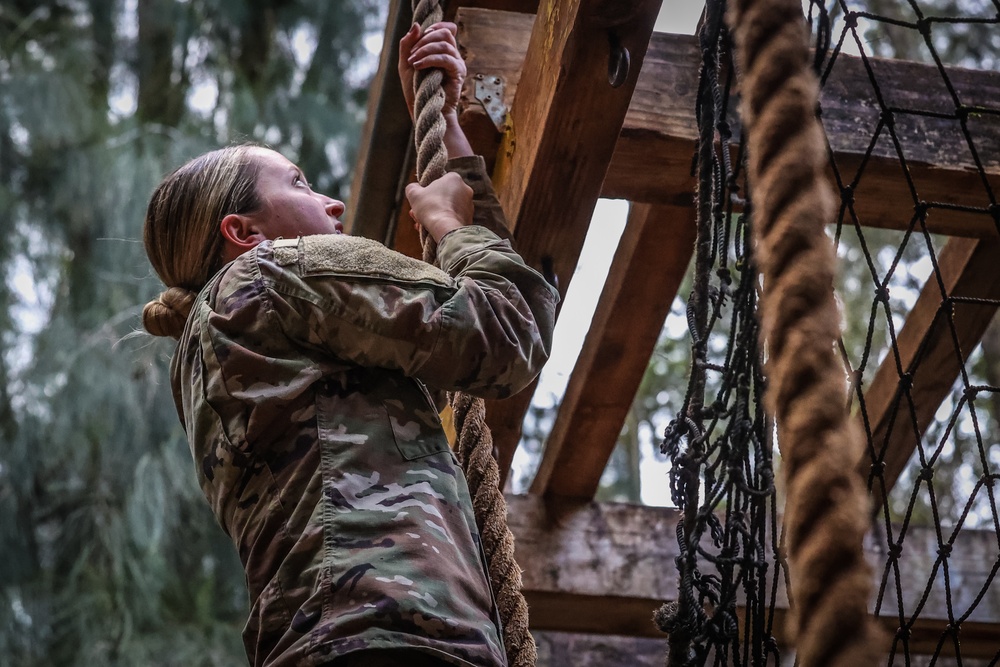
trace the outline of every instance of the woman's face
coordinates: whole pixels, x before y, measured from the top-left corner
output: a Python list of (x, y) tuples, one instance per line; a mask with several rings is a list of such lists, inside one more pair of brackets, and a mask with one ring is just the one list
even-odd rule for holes
[(312, 191), (300, 169), (279, 153), (268, 149), (259, 148), (254, 150), (260, 166), (257, 184), (258, 193), (263, 204), (263, 209), (253, 215), (257, 230), (269, 239), (290, 238), (307, 235), (343, 233), (343, 226), (339, 219), (345, 208), (342, 202)]

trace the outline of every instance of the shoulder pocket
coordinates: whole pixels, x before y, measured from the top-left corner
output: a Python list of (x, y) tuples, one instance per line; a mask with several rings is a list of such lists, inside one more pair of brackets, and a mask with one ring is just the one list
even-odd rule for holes
[(303, 275), (331, 274), (360, 276), (409, 282), (432, 283), (444, 286), (452, 285), (453, 280), (447, 273), (429, 264), (394, 251), (375, 241), (361, 237), (338, 235), (317, 235), (302, 237), (299, 249), (301, 253), (301, 264)]

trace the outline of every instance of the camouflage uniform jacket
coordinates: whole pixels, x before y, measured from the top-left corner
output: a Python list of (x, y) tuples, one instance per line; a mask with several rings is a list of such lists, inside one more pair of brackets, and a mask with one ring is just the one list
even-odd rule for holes
[(549, 353), (557, 293), (500, 238), (481, 224), (502, 228), (500, 209), (479, 158), (463, 158), (450, 164), (473, 187), (477, 224), (450, 232), (439, 245), (440, 270), (362, 238), (331, 234), (265, 242), (228, 265), (199, 294), (170, 369), (175, 398), (191, 446), (201, 486), (219, 522), (234, 541), (245, 568), (252, 607), (243, 640), (253, 666), (319, 665), (358, 649), (415, 647), (459, 665), (498, 666), (506, 663), (466, 481), (451, 451), (425, 386), (501, 398), (521, 390), (535, 376)]

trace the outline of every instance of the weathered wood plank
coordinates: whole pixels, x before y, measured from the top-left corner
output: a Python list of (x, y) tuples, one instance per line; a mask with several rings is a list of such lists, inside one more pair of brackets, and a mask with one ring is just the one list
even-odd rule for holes
[[(589, 224), (638, 77), (661, 0), (632, 0), (617, 2), (602, 0), (545, 0), (539, 4), (537, 19), (532, 15), (490, 12), (491, 16), (518, 16), (527, 18), (530, 25), (517, 93), (513, 100), (492, 177), (516, 241), (518, 251), (532, 267), (549, 267), (563, 295), (569, 286)], [(520, 424), (529, 401), (522, 397), (503, 406), (489, 405), (491, 427), (500, 463), (511, 459), (520, 435)], [(608, 81), (611, 34), (630, 53), (631, 65), (628, 76), (615, 88)], [(465, 9), (458, 16), (467, 60), (481, 42), (464, 39)], [(493, 43), (503, 44), (508, 36), (494, 32)], [(470, 86), (475, 79), (475, 72), (470, 70)]]
[(379, 67), (370, 87), (366, 119), (344, 222), (346, 233), (368, 237), (392, 245), (392, 222), (396, 218), (398, 206), (403, 197), (400, 183), (412, 169), (412, 157), (408, 155), (412, 126), (400, 85), (396, 65), (398, 58), (398, 43), (411, 24), (410, 0), (391, 0), (388, 15)]
[[(690, 170), (696, 132), (694, 112), (698, 83), (699, 56), (694, 36), (654, 34), (602, 190), (602, 196), (683, 206), (691, 201), (694, 185)], [(989, 201), (957, 121), (896, 113), (895, 128), (920, 201), (987, 207)], [(859, 59), (841, 54), (822, 94), (823, 120), (836, 163), (846, 182), (850, 183), (865, 154), (880, 115), (873, 88)], [(508, 104), (515, 98), (521, 74), (520, 66), (533, 19), (531, 15), (470, 10), (459, 13), (470, 72), (503, 77), (505, 85), (504, 99)], [(855, 209), (863, 225), (905, 230), (914, 215), (914, 203), (906, 184), (895, 147), (884, 130), (854, 192)], [(941, 79), (934, 67), (910, 62), (876, 61), (880, 90), (889, 105), (954, 112), (953, 104), (940, 85), (932, 85)], [(971, 114), (970, 127), (994, 191), (1000, 188), (1000, 114)], [(981, 238), (995, 233), (996, 225), (990, 214), (930, 209), (928, 225), (932, 232)], [(1000, 97), (1000, 72), (950, 69), (950, 78), (967, 106), (993, 106)], [(467, 114), (484, 113), (470, 97)], [(739, 135), (738, 121), (732, 118), (733, 130)], [(480, 149), (488, 153), (492, 148), (488, 141)]]
[[(403, 192), (404, 185), (413, 180), (414, 155), (410, 146), (412, 125), (401, 90), (396, 69), (399, 41), (412, 23), (411, 0), (390, 0), (379, 67), (370, 85), (365, 125), (363, 129), (344, 222), (347, 233), (375, 239), (410, 255), (420, 257), (419, 243), (409, 227), (408, 210)], [(538, 0), (451, 0), (445, 7), (446, 19), (453, 20), (462, 6), (518, 12), (535, 12)]]
[[(954, 333), (949, 322), (948, 298), (1000, 299), (1000, 240), (951, 238), (941, 251), (937, 261), (945, 293), (933, 276), (926, 283), (897, 336), (898, 362), (891, 350), (878, 368), (869, 387), (863, 391), (871, 439), (876, 455), (884, 468), (880, 482), (877, 476), (872, 479), (873, 498), (879, 508), (883, 497), (893, 486), (908, 462), (941, 403), (950, 392), (963, 364), (980, 340), (997, 311), (996, 305), (959, 302), (952, 305)], [(873, 466), (871, 457), (867, 452), (861, 466), (867, 477)]]
[(607, 635), (585, 635), (574, 633), (543, 631), (533, 631), (538, 649), (538, 658), (535, 667), (621, 667), (625, 665), (632, 667), (664, 667), (665, 642), (661, 639)]
[(691, 259), (696, 235), (695, 208), (636, 204), (632, 208), (580, 355), (574, 368), (551, 432), (545, 444), (541, 463), (531, 488), (532, 493), (592, 499), (642, 378), (662, 327)]
[[(652, 612), (665, 601), (676, 599), (676, 509), (550, 499), (533, 496), (508, 496), (509, 524), (516, 537), (516, 558), (523, 568), (524, 591), (531, 610), (531, 625), (535, 629), (656, 637), (662, 637), (651, 621)], [(957, 535), (947, 563), (951, 588), (950, 600), (956, 619), (967, 614), (960, 631), (963, 657), (993, 657), (1000, 648), (1000, 596), (988, 594), (976, 601), (1000, 556), (997, 536), (991, 531), (963, 530)], [(898, 586), (901, 591), (904, 622), (910, 627), (909, 642), (911, 653), (932, 653), (948, 623), (948, 603), (942, 566), (935, 570), (939, 549), (934, 529), (909, 528), (898, 561)], [(879, 616), (892, 636), (899, 624), (895, 595), (897, 575), (891, 570)], [(784, 644), (784, 615), (789, 605), (780, 584), (774, 635)], [(873, 544), (868, 547), (869, 558), (876, 564), (879, 583), (887, 557), (884, 548)]]
[(462, 0), (459, 2), (450, 1), (445, 4), (444, 11), (446, 20), (450, 20), (454, 21), (458, 11), (461, 8), (472, 8), (496, 10), (534, 14), (538, 11), (539, 0)]

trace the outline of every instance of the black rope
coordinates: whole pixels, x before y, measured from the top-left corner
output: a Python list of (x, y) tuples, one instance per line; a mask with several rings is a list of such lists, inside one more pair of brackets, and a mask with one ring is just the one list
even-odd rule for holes
[[(692, 368), (684, 404), (667, 428), (661, 449), (673, 462), (670, 480), (672, 498), (684, 515), (677, 528), (679, 587), (678, 600), (661, 608), (654, 619), (669, 636), (669, 666), (716, 664), (765, 664), (779, 655), (773, 635), (775, 588), (769, 580), (781, 570), (777, 540), (768, 535), (769, 517), (773, 516), (775, 496), (770, 445), (760, 399), (762, 388), (755, 313), (757, 284), (747, 221), (750, 203), (744, 199), (742, 146), (736, 145), (726, 111), (732, 103), (733, 69), (729, 59), (729, 38), (724, 25), (725, 3), (721, 0), (709, 1), (699, 36), (702, 64), (696, 113), (700, 137), (694, 163), (698, 181), (698, 228), (693, 285), (687, 312), (691, 341)], [(721, 351), (712, 347), (722, 329), (728, 342)]]

